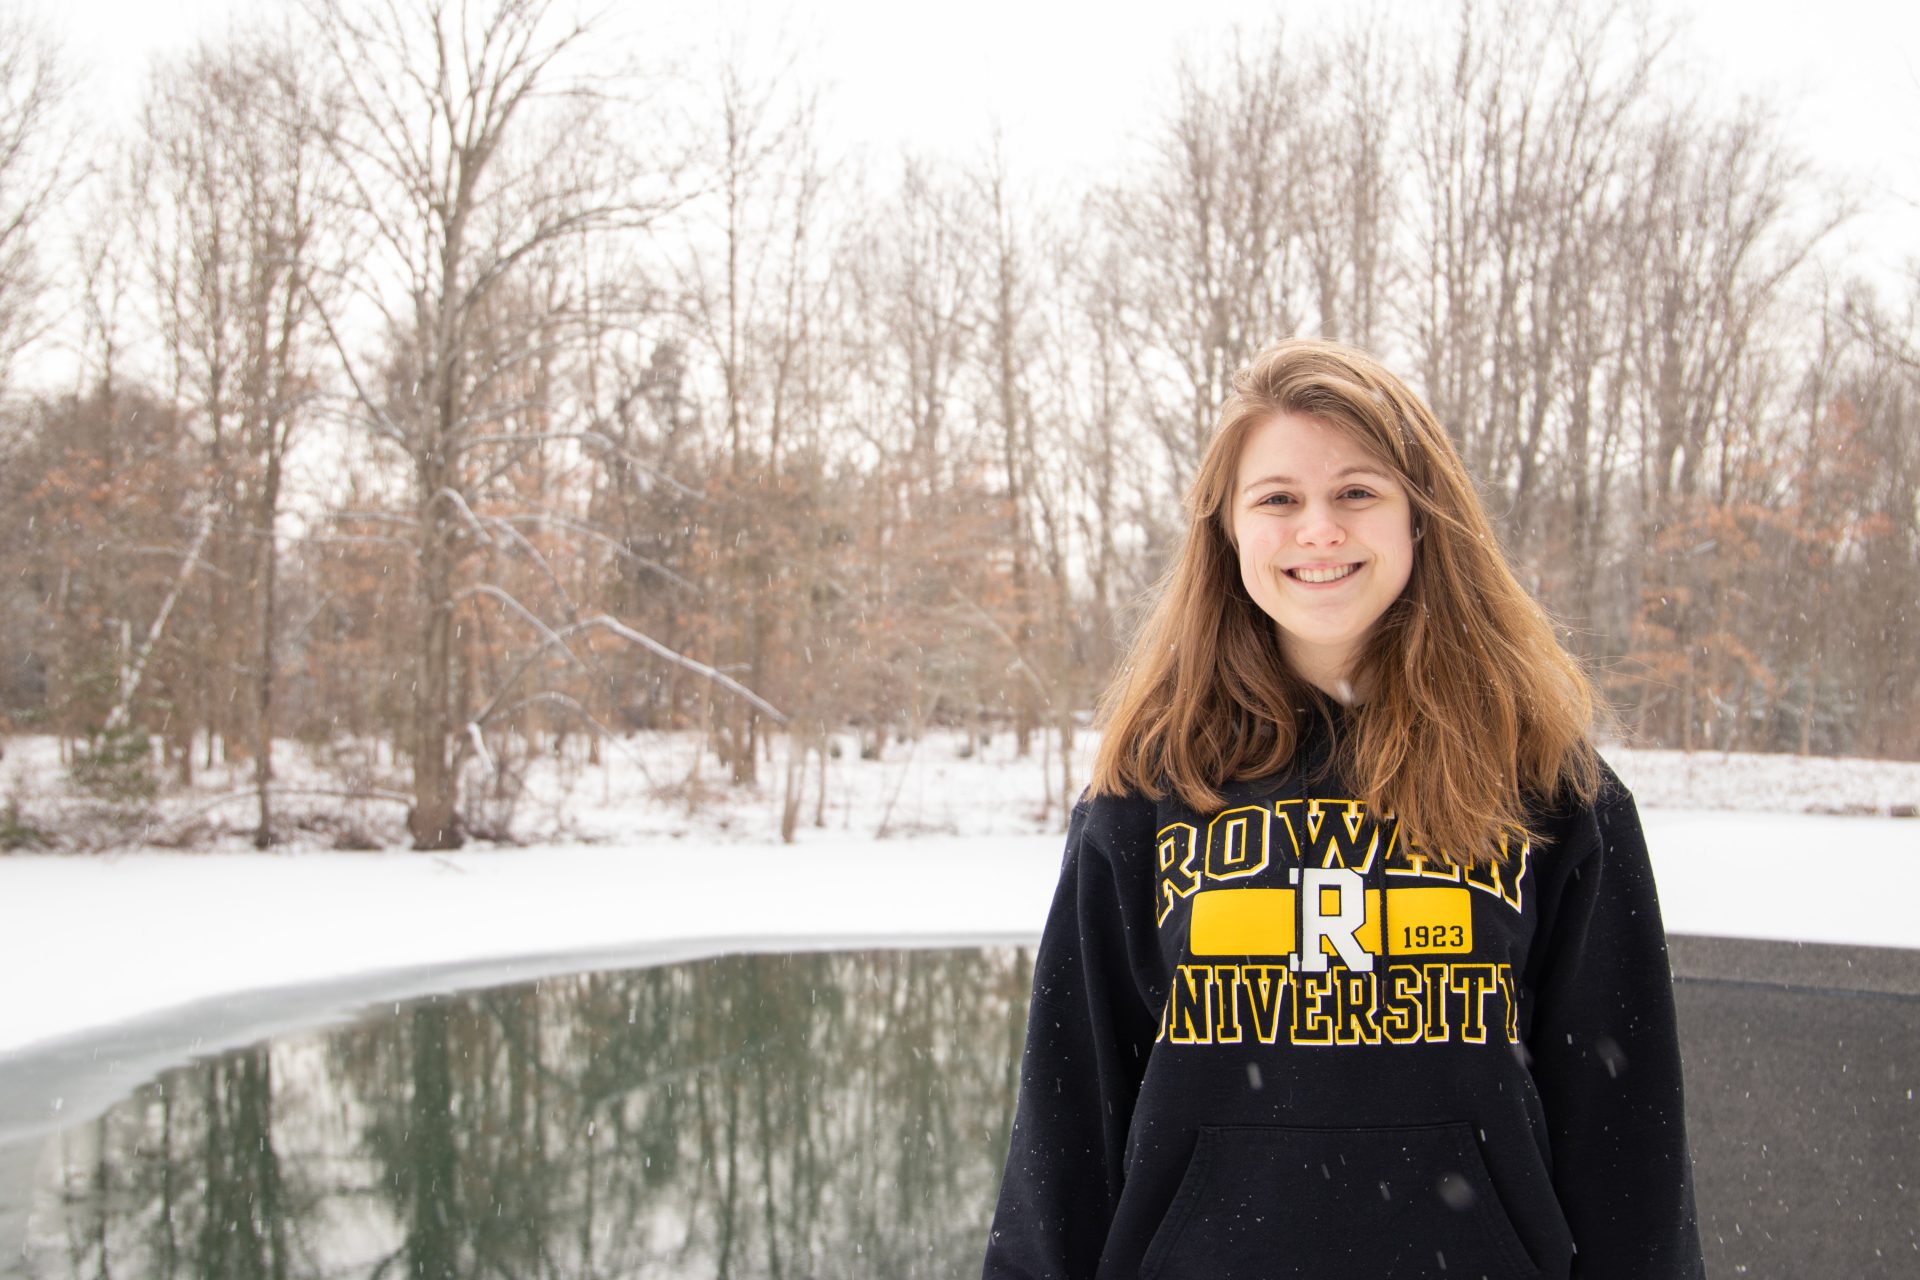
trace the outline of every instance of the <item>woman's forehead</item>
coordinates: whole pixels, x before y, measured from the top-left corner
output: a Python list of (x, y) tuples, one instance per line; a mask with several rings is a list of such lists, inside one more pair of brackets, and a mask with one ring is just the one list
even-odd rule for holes
[(1392, 479), (1398, 470), (1370, 444), (1343, 427), (1301, 414), (1281, 411), (1252, 426), (1243, 439), (1236, 471), (1238, 488), (1257, 483), (1305, 484), (1324, 483), (1363, 473)]

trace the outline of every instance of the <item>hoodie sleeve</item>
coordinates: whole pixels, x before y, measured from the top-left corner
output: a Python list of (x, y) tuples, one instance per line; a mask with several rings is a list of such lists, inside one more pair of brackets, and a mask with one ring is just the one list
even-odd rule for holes
[(1609, 769), (1594, 815), (1598, 834), (1592, 850), (1569, 871), (1550, 930), (1550, 953), (1542, 974), (1530, 1045), (1550, 1136), (1556, 1191), (1576, 1243), (1573, 1275), (1581, 1280), (1693, 1280), (1704, 1275), (1684, 1117), (1682, 1077), (1669, 959), (1648, 855), (1633, 798)]
[(1124, 1155), (1132, 1111), (1157, 1024), (1133, 979), (1114, 864), (1095, 838), (1102, 826), (1094, 803), (1084, 798), (1072, 814), (1060, 876), (1037, 953), (1015, 1118), (984, 1264), (983, 1280), (1092, 1280), (1124, 1181)]

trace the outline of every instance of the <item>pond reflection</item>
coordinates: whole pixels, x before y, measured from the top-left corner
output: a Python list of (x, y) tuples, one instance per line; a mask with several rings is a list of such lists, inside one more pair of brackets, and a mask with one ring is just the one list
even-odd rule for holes
[(95, 1121), (56, 1138), (41, 1172), (25, 1266), (41, 1277), (638, 1277), (951, 1277), (977, 1273), (1013, 1109), (1032, 955), (1021, 948), (736, 956), (630, 972), (588, 974), (403, 1005), (377, 1020), (274, 1041), (169, 1073)]

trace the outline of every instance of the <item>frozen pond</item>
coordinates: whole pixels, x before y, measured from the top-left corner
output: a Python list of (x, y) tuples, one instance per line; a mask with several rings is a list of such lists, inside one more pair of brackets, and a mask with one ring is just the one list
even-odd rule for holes
[(95, 1120), (61, 1132), (45, 1145), (36, 1175), (25, 1274), (36, 1276), (777, 1276), (948, 1277), (976, 1267), (1010, 1119), (1031, 956), (1016, 947), (735, 956), (622, 972), (584, 974), (402, 1004), (353, 1025), (287, 1036), (164, 1073)]
[[(354, 1023), (286, 1034), (163, 1072), (95, 1117), (37, 1139), (26, 1241), (0, 1241), (8, 1273), (36, 1277), (364, 1276), (663, 1277), (976, 1277), (1013, 1105), (1032, 951), (1002, 946), (731, 956), (555, 978), (383, 1005)], [(1704, 1234), (1712, 1275), (1912, 1276), (1920, 1267), (1920, 1102), (1920, 990), (1915, 953), (1682, 939), (1674, 944)]]

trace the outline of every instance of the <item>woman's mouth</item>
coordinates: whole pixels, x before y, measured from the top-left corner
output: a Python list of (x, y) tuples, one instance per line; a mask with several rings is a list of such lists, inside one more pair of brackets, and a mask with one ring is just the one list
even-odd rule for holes
[(1317, 585), (1338, 581), (1354, 573), (1361, 566), (1356, 563), (1347, 565), (1300, 567), (1293, 568), (1283, 571), (1289, 576), (1304, 583)]

